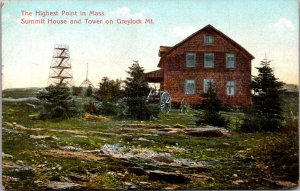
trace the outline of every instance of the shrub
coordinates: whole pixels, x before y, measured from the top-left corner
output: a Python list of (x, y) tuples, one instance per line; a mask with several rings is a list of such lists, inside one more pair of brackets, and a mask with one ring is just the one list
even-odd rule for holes
[(120, 115), (120, 110), (121, 110), (118, 104), (119, 103), (107, 101), (102, 101), (104, 102), (99, 102), (96, 106), (97, 113), (103, 115), (103, 114), (106, 115)]
[(216, 113), (208, 111), (204, 111), (204, 114), (203, 119), (199, 119), (196, 124), (199, 125), (205, 123), (203, 124), (208, 124), (213, 126), (226, 127), (227, 127), (228, 123), (225, 119), (220, 113)]

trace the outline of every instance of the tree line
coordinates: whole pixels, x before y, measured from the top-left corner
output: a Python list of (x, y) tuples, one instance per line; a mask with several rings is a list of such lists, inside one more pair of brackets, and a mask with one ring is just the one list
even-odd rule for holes
[[(151, 119), (156, 119), (159, 115), (159, 108), (158, 104), (151, 104), (146, 102), (146, 98), (150, 90), (149, 86), (145, 79), (144, 70), (135, 60), (127, 72), (128, 76), (124, 82), (124, 86), (122, 86), (122, 81), (119, 79), (114, 80), (104, 76), (98, 84), (99, 88), (94, 92), (90, 85), (84, 92), (83, 107), (80, 107), (80, 103), (73, 97), (83, 94), (83, 89), (79, 87), (73, 87), (71, 92), (69, 88), (65, 86), (55, 87), (57, 86), (48, 86), (36, 96), (41, 100), (41, 111), (39, 115), (39, 119), (52, 119), (56, 118), (61, 119), (72, 117), (84, 112), (99, 114), (111, 115), (142, 120)], [(264, 59), (261, 63), (260, 67), (255, 67), (258, 71), (258, 75), (254, 77), (251, 84), (251, 88), (254, 92), (252, 96), (252, 105), (245, 110), (245, 117), (241, 129), (245, 131), (275, 131), (280, 129), (283, 120), (280, 96), (282, 92), (283, 83), (276, 78), (273, 70), (270, 66), (270, 61)], [(201, 105), (201, 114), (197, 115), (196, 125), (207, 124), (217, 126), (226, 127), (229, 123), (220, 113), (224, 108), (222, 102), (218, 97), (213, 84), (211, 84), (207, 92), (203, 96), (204, 100)]]

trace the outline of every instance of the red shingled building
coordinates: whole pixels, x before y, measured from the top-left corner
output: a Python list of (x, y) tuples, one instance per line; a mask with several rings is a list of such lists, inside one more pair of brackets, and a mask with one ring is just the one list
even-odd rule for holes
[(202, 102), (203, 95), (207, 90), (209, 83), (212, 83), (216, 89), (218, 97), (226, 104), (232, 106), (243, 106), (251, 104), (251, 90), (250, 86), (251, 80), (251, 60), (255, 58), (240, 45), (218, 30), (209, 24), (172, 47), (160, 46), (159, 55), (161, 57), (158, 66), (161, 69), (146, 73), (146, 78), (149, 83), (160, 83), (161, 90), (168, 91), (172, 97), (173, 102), (179, 102), (184, 98), (189, 104), (198, 104)]

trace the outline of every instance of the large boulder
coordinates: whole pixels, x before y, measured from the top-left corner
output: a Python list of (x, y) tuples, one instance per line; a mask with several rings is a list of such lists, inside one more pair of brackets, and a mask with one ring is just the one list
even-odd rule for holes
[(204, 137), (221, 137), (228, 136), (230, 135), (229, 131), (223, 128), (211, 127), (199, 127), (195, 128), (189, 128), (185, 129), (185, 134), (193, 136)]
[(183, 174), (180, 173), (168, 172), (158, 170), (154, 170), (152, 171), (147, 171), (148, 175), (150, 180), (156, 180), (165, 181), (171, 183), (186, 183), (190, 181), (191, 181), (191, 179)]

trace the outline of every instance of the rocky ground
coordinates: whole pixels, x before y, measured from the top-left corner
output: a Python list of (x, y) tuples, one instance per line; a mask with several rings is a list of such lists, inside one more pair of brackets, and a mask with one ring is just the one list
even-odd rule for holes
[(296, 183), (286, 177), (273, 176), (266, 172), (268, 167), (258, 165), (250, 156), (251, 151), (261, 145), (265, 140), (277, 138), (282, 135), (268, 133), (244, 134), (210, 126), (194, 127), (194, 113), (184, 114), (172, 113), (155, 121), (135, 121), (115, 119), (108, 117), (88, 115), (63, 121), (46, 121), (31, 120), (27, 116), (35, 112), (34, 108), (28, 104), (16, 103), (5, 103), (4, 107), (3, 140), (3, 183), (5, 188), (21, 190), (64, 190), (115, 189), (268, 189), (291, 188), (296, 187)]

